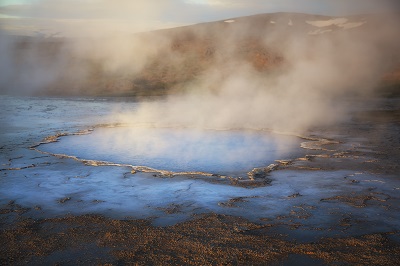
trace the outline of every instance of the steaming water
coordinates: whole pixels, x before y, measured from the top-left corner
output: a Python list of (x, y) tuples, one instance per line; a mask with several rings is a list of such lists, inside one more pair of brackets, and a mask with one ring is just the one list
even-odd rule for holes
[(277, 160), (287, 156), (291, 156), (300, 150), (300, 139), (293, 136), (286, 136), (258, 131), (230, 130), (229, 131), (174, 128), (132, 127), (113, 127), (111, 128), (97, 128), (89, 135), (75, 135), (64, 137), (58, 142), (45, 145), (39, 149), (52, 153), (72, 155), (82, 159), (90, 159), (137, 166), (145, 166), (157, 169), (178, 172), (198, 171), (221, 174), (243, 174), (257, 167), (267, 166)]
[[(134, 110), (141, 103), (116, 99), (99, 99), (35, 98), (0, 96), (0, 208), (11, 209), (10, 201), (27, 209), (23, 215), (36, 218), (73, 214), (97, 213), (115, 217), (151, 218), (155, 225), (167, 225), (188, 219), (196, 214), (210, 212), (241, 216), (261, 223), (271, 221), (286, 224), (299, 224), (313, 236), (363, 234), (370, 232), (400, 230), (400, 201), (398, 176), (390, 177), (356, 170), (326, 171), (303, 171), (283, 170), (271, 172), (271, 185), (252, 189), (211, 182), (204, 179), (193, 179), (189, 174), (170, 178), (153, 177), (153, 173), (138, 172), (132, 175), (130, 167), (112, 166), (89, 166), (75, 160), (43, 154), (29, 148), (49, 136), (61, 132), (75, 132), (102, 124), (111, 124), (118, 122), (114, 116), (115, 110)], [(307, 152), (298, 148), (299, 138), (258, 131), (218, 131), (186, 129), (128, 127), (96, 128), (91, 134), (61, 137), (59, 142), (39, 146), (39, 148), (94, 159), (146, 164), (174, 170), (188, 169), (197, 170), (197, 164), (210, 170), (240, 169), (269, 164), (272, 160), (297, 157), (297, 153)], [(361, 195), (370, 196), (366, 208), (354, 207), (340, 200), (320, 201), (324, 199), (344, 195), (356, 196)], [(1, 214), (2, 222), (19, 216), (17, 211)], [(347, 228), (337, 225), (346, 217), (351, 219), (354, 226)], [(179, 208), (177, 212), (165, 212), (170, 206)], [(171, 156), (162, 166), (160, 162), (165, 159), (160, 154)], [(301, 239), (306, 231), (299, 232)], [(208, 177), (213, 181), (220, 177)], [(187, 154), (195, 156), (187, 159)], [(289, 229), (291, 234), (297, 231)]]

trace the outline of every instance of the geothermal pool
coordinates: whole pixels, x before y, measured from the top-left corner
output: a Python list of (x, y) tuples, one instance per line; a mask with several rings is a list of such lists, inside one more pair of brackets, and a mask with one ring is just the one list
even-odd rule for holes
[[(360, 169), (318, 170), (297, 170), (283, 169), (271, 172), (268, 178), (272, 181), (268, 186), (252, 187), (234, 186), (225, 178), (183, 174), (169, 179), (154, 172), (131, 172), (131, 167), (112, 165), (104, 166), (88, 165), (71, 158), (40, 153), (38, 150), (56, 154), (64, 154), (88, 160), (106, 161), (117, 164), (142, 165), (161, 170), (178, 171), (199, 171), (234, 176), (244, 176), (251, 168), (267, 166), (279, 159), (303, 158), (305, 153), (314, 154), (318, 152), (300, 148), (300, 144), (303, 140), (297, 137), (258, 130), (202, 130), (194, 128), (163, 128), (146, 125), (106, 126), (125, 123), (115, 118), (115, 110), (127, 110), (132, 112), (140, 106), (140, 102), (111, 99), (69, 98), (44, 98), (0, 96), (0, 206), (7, 211), (3, 215), (4, 222), (22, 215), (39, 219), (70, 214), (76, 215), (93, 213), (120, 218), (130, 217), (150, 219), (154, 225), (168, 225), (189, 219), (194, 215), (205, 213), (214, 213), (240, 216), (261, 223), (273, 221), (279, 224), (294, 225), (301, 224), (303, 229), (297, 231), (301, 236), (306, 231), (313, 236), (332, 234), (344, 235), (355, 234), (364, 234), (369, 231), (398, 230), (400, 218), (399, 187), (398, 176), (370, 173), (362, 168), (367, 162), (360, 164)], [(32, 148), (49, 136), (60, 134), (68, 134), (54, 142)], [(89, 127), (94, 129), (85, 135), (76, 135), (75, 132), (85, 132)], [(334, 160), (345, 160), (342, 158), (328, 158), (327, 164)], [(346, 227), (341, 225), (343, 219), (348, 220)]]
[(160, 170), (176, 172), (203, 172), (227, 175), (242, 175), (257, 167), (265, 167), (279, 159), (293, 158), (303, 151), (300, 147), (301, 139), (297, 137), (256, 130), (208, 130), (192, 128), (166, 128), (139, 126), (118, 126), (116, 127), (104, 127), (96, 128), (88, 134), (80, 135), (72, 135), (61, 137), (59, 141), (40, 146), (40, 150), (54, 154), (63, 154), (76, 157), (80, 159), (103, 161), (119, 164), (126, 164), (134, 166), (142, 166)]

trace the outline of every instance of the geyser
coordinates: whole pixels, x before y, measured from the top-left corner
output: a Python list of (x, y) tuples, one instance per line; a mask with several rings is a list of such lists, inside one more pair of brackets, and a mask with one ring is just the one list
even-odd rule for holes
[(76, 157), (80, 159), (104, 161), (115, 163), (149, 167), (155, 169), (176, 172), (203, 172), (236, 176), (244, 174), (256, 167), (262, 167), (267, 166), (278, 159), (291, 158), (299, 155), (302, 151), (300, 147), (301, 139), (297, 137), (256, 130), (208, 130), (193, 128), (126, 127), (107, 127), (103, 128), (96, 128), (91, 134), (83, 135), (72, 135), (61, 138), (59, 142), (55, 142), (41, 147), (41, 150), (56, 154), (64, 154)]

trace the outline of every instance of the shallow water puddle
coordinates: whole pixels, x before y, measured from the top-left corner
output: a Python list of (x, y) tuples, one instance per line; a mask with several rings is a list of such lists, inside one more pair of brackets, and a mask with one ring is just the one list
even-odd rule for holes
[(71, 155), (83, 159), (97, 160), (136, 166), (145, 166), (160, 170), (166, 170), (176, 172), (199, 171), (220, 174), (229, 174), (249, 171), (256, 167), (267, 166), (278, 159), (292, 158), (296, 154), (301, 152), (300, 144), (301, 139), (297, 137), (270, 133), (262, 131), (228, 130), (230, 131), (171, 128), (137, 127), (107, 127), (105, 128), (96, 128), (91, 134), (83, 135), (72, 135), (63, 137), (57, 142), (42, 146), (40, 149), (51, 153)]

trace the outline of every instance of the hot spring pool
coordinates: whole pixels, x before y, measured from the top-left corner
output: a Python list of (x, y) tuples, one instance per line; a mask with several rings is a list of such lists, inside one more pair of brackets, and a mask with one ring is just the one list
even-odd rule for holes
[(287, 159), (299, 156), (304, 152), (300, 147), (301, 139), (294, 136), (276, 134), (263, 131), (239, 130), (213, 130), (142, 127), (106, 127), (97, 128), (89, 134), (83, 135), (71, 135), (62, 137), (59, 141), (40, 146), (40, 150), (56, 154), (63, 154), (77, 157), (81, 159), (104, 161), (120, 164), (127, 164), (135, 166), (144, 166), (160, 170), (179, 172), (195, 171), (229, 175), (248, 172), (256, 167), (267, 166), (278, 159)]

